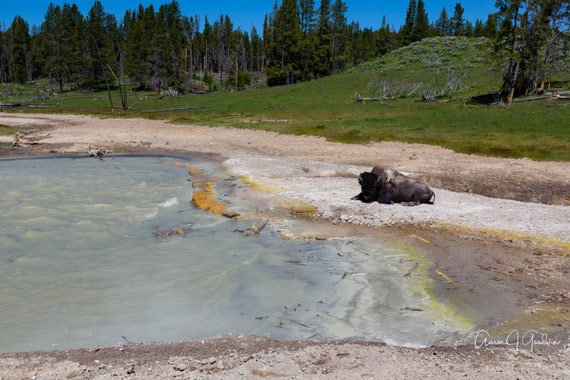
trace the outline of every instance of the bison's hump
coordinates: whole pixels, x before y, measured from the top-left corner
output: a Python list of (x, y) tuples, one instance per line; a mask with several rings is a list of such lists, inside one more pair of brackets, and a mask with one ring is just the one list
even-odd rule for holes
[(371, 173), (375, 174), (380, 177), (383, 183), (388, 183), (399, 177), (408, 178), (407, 176), (396, 170), (379, 166), (374, 166), (371, 172)]

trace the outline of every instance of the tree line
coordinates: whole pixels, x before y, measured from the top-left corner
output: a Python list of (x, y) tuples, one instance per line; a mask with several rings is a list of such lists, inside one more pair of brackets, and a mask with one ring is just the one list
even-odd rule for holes
[(199, 17), (183, 15), (178, 1), (174, 0), (155, 9), (153, 5), (126, 11), (120, 21), (114, 15), (106, 13), (100, 1), (95, 0), (87, 15), (83, 15), (75, 4), (49, 5), (42, 25), (31, 27), (21, 16), (16, 16), (9, 27), (0, 31), (0, 83), (23, 83), (46, 78), (56, 84), (60, 92), (79, 89), (97, 89), (102, 86), (127, 85), (132, 88), (145, 90), (171, 88), (183, 92), (245, 89), (256, 78), (270, 86), (296, 83), (334, 74), (426, 37), (441, 36), (487, 37), (495, 42), (497, 57), (503, 60), (506, 67), (502, 94), (517, 94), (531, 85), (536, 87), (545, 80), (553, 63), (559, 59), (567, 43), (568, 19), (568, 0), (497, 0), (498, 12), (489, 15), (486, 21), (476, 20), (474, 24), (464, 18), (464, 10), (459, 2), (450, 14), (444, 7), (437, 19), (430, 24), (423, 0), (410, 0), (404, 24), (397, 30), (383, 18), (378, 29), (362, 28), (356, 21), (349, 22), (346, 16), (347, 6), (342, 0), (320, 0), (318, 7), (315, 0), (282, 0), (280, 4), (276, 1), (271, 12), (265, 16), (261, 33), (253, 26), (249, 32), (235, 27), (229, 16), (223, 15), (213, 22)]

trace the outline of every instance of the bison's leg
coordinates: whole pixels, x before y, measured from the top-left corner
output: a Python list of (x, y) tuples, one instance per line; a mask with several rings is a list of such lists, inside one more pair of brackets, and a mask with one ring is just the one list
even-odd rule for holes
[(433, 204), (434, 203), (430, 200), (435, 197), (433, 191), (426, 186), (425, 185), (423, 186), (415, 189), (415, 190), (412, 197), (412, 201), (417, 205), (423, 203), (429, 203)]
[(378, 202), (382, 204), (391, 204), (393, 203), (393, 199), (390, 193), (386, 191), (381, 191), (378, 197)]
[(408, 206), (415, 206), (424, 203), (429, 203), (430, 199), (432, 198), (432, 194), (430, 190), (428, 193), (427, 193), (423, 191), (415, 191), (412, 196), (412, 200), (408, 201), (401, 202), (403, 205)]
[(362, 200), (362, 193), (360, 193), (357, 195), (352, 197), (351, 200)]

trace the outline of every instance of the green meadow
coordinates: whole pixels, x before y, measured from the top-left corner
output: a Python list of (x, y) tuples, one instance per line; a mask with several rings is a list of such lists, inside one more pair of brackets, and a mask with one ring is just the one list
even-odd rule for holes
[[(37, 112), (87, 114), (103, 117), (131, 117), (168, 120), (174, 123), (258, 129), (290, 134), (306, 134), (322, 136), (332, 141), (357, 144), (373, 141), (399, 141), (437, 145), (465, 153), (506, 157), (527, 157), (538, 160), (570, 161), (570, 101), (544, 98), (517, 102), (507, 107), (476, 100), (498, 91), (501, 84), (501, 68), (495, 67), (491, 59), (489, 42), (485, 38), (475, 39), (448, 37), (439, 37), (424, 40), (394, 51), (385, 56), (358, 66), (340, 74), (290, 86), (252, 89), (240, 92), (221, 92), (198, 95), (164, 96), (161, 100), (154, 92), (136, 92), (128, 96), (128, 111), (115, 107), (121, 104), (118, 88), (112, 89), (113, 109), (106, 90), (88, 93), (68, 91), (63, 94), (54, 94), (46, 84), (4, 87), (0, 93), (0, 103), (21, 102), (35, 106), (31, 108), (18, 108), (11, 112)], [(570, 87), (569, 69), (552, 79), (550, 91), (568, 91)], [(356, 93), (365, 98), (375, 98), (364, 102), (356, 102)], [(0, 134), (14, 131), (0, 128)]]

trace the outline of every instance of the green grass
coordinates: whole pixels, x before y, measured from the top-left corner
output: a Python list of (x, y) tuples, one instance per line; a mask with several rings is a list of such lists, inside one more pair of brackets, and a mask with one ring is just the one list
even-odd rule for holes
[[(15, 134), (17, 130), (16, 128), (0, 124), (0, 135), (13, 135)], [(10, 146), (10, 143), (8, 143), (0, 142), (0, 146), (5, 146), (3, 147)]]
[(0, 124), (0, 135), (11, 135), (16, 133), (17, 129), (13, 127)]
[[(86, 94), (69, 93), (33, 102), (45, 106), (40, 112), (92, 114), (104, 117), (142, 117), (150, 119), (162, 119), (181, 124), (194, 124), (268, 130), (280, 133), (318, 135), (333, 141), (358, 144), (373, 141), (402, 141), (443, 146), (459, 152), (506, 157), (528, 157), (538, 160), (570, 161), (570, 107), (554, 107), (546, 100), (516, 103), (507, 108), (478, 105), (470, 101), (472, 96), (488, 94), (497, 90), (502, 82), (498, 70), (494, 69), (489, 56), (487, 40), (445, 37), (428, 39), (397, 50), (386, 56), (366, 63), (338, 75), (296, 85), (261, 89), (242, 92), (184, 96), (159, 100), (154, 93), (142, 93), (129, 97), (130, 111), (110, 110), (107, 92)], [(422, 94), (437, 91), (443, 92), (449, 81), (459, 84), (459, 90), (447, 92), (445, 97), (434, 103), (416, 101)], [(382, 86), (392, 89), (394, 99), (362, 104), (355, 101), (356, 91), (364, 97), (382, 96)], [(567, 90), (570, 82), (566, 73), (556, 84)], [(166, 108), (201, 107), (182, 110), (166, 110)], [(118, 92), (114, 92), (114, 105), (119, 105)], [(31, 88), (26, 98), (31, 99), (36, 95)], [(415, 88), (416, 92), (409, 96), (403, 94)], [(42, 94), (48, 92), (44, 88), (35, 91)], [(15, 94), (12, 99), (20, 99), (24, 96)], [(0, 97), (0, 101), (8, 103), (9, 99)]]

